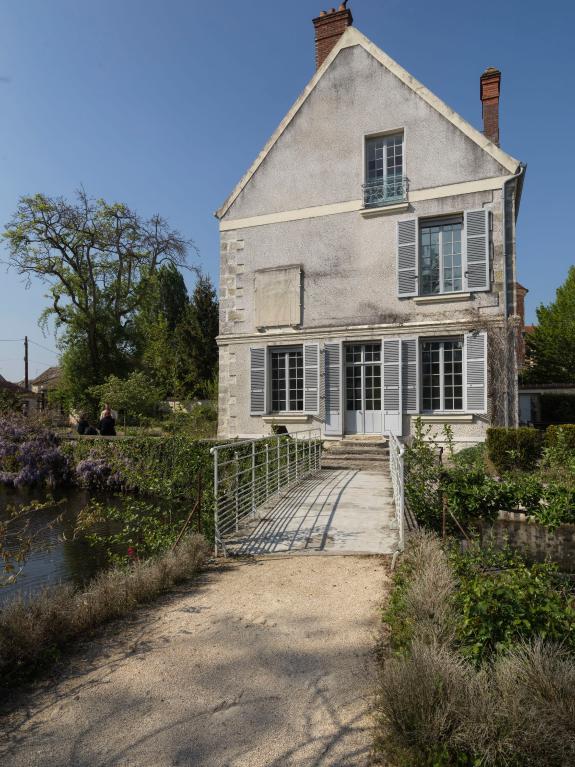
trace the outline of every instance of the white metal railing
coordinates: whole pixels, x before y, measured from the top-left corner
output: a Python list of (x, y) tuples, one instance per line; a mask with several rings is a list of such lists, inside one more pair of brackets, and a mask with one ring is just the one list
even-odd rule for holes
[(405, 448), (395, 435), (389, 432), (390, 469), (396, 513), (396, 518), (398, 526), (399, 538), (399, 551), (403, 551), (405, 543), (405, 507), (404, 484), (404, 454)]
[(385, 179), (373, 179), (362, 185), (363, 195), (363, 203), (365, 208), (383, 206), (404, 201), (407, 199), (408, 185), (410, 185), (406, 176), (392, 175)]
[(268, 500), (321, 468), (322, 443), (320, 430), (316, 429), (248, 440), (230, 442), (212, 447), (210, 451), (213, 457), (214, 475), (214, 505), (215, 549), (216, 555), (221, 551), (226, 554), (225, 539), (238, 530), (243, 520), (256, 514), (257, 510)]

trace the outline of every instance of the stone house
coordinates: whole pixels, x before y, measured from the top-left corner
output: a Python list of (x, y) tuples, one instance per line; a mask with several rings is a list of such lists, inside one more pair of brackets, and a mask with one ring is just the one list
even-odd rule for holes
[(317, 70), (272, 137), (216, 215), (221, 232), (221, 259), (219, 432), (222, 437), (264, 435), (279, 423), (292, 431), (319, 427), (327, 438), (350, 434), (411, 434), (415, 416), (438, 426), (449, 423), (459, 444), (480, 441), (489, 423), (517, 423), (517, 295), (515, 231), (525, 166), (499, 148), (499, 100), (501, 73), (487, 68), (480, 80), (484, 133), (477, 131), (353, 26), (352, 12), (344, 4), (314, 19)]

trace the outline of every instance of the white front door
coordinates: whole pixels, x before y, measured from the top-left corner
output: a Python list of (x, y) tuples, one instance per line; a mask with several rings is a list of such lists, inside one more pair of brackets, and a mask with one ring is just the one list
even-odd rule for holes
[(345, 401), (346, 405), (345, 416), (345, 432), (349, 434), (363, 433), (368, 434), (382, 434), (381, 385), (381, 342), (345, 345)]

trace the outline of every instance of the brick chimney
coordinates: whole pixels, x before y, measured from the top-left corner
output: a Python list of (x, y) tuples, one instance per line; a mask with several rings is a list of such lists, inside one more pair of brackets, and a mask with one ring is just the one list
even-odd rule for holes
[(337, 43), (347, 28), (353, 24), (353, 19), (351, 11), (346, 7), (349, 0), (345, 0), (340, 5), (338, 9), (333, 8), (329, 11), (322, 11), (319, 16), (313, 20), (315, 31), (315, 39), (316, 69), (319, 69), (333, 48)]
[(482, 103), (483, 126), (483, 132), (486, 137), (499, 147), (499, 101), (501, 78), (501, 72), (495, 68), (490, 67), (481, 75), (480, 82), (480, 95)]

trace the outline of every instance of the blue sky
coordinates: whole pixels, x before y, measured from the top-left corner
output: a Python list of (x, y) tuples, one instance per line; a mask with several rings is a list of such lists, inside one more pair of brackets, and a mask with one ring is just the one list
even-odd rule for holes
[[(314, 72), (312, 18), (329, 5), (319, 0), (242, 0), (48, 0), (3, 0), (0, 10), (0, 225), (9, 221), (20, 195), (35, 193), (70, 196), (80, 184), (93, 196), (124, 201), (145, 215), (158, 212), (197, 243), (201, 267), (217, 281), (219, 229), (212, 215), (245, 171)], [(554, 0), (545, 5), (515, 0), (488, 6), (449, 0), (434, 4), (426, 0), (350, 0), (356, 26), (471, 123), (480, 128), (479, 74), (489, 65), (502, 69), (501, 147), (529, 164), (518, 231), (519, 279), (531, 290), (526, 301), (530, 321), (538, 304), (550, 301), (575, 258), (566, 223), (573, 216), (575, 99), (572, 31), (575, 27), (575, 4)], [(0, 339), (22, 338), (26, 334), (46, 349), (31, 346), (31, 375), (55, 361), (53, 337), (43, 337), (36, 321), (45, 303), (40, 285), (26, 291), (19, 277), (0, 266)], [(0, 373), (11, 380), (22, 379), (21, 343), (0, 343)]]

